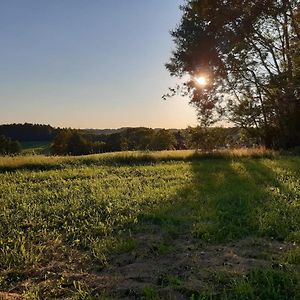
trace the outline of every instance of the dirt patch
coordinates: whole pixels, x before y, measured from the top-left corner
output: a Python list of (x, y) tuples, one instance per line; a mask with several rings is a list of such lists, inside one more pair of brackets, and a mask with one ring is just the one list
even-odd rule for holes
[(21, 295), (14, 293), (10, 293), (0, 292), (0, 300), (16, 300), (21, 299)]
[[(160, 239), (156, 239), (151, 236), (141, 236), (136, 238), (140, 241), (138, 249), (133, 253), (120, 255), (112, 258), (110, 266), (101, 272), (110, 278), (109, 285), (104, 288), (109, 291), (113, 291), (115, 296), (123, 297), (128, 296), (128, 299), (140, 298), (139, 297), (145, 288), (152, 288), (162, 296), (167, 292), (172, 299), (184, 299), (188, 298), (195, 292), (204, 290), (207, 288), (213, 277), (223, 273), (229, 273), (235, 276), (246, 273), (253, 268), (259, 267), (272, 266), (272, 257), (281, 255), (285, 251), (292, 246), (286, 244), (273, 241), (248, 239), (226, 245), (222, 244), (218, 245), (205, 245), (197, 240), (192, 240), (181, 238), (175, 240), (166, 245), (166, 241)], [(159, 252), (169, 247), (169, 253), (161, 253)]]
[[(67, 249), (60, 243), (52, 244), (47, 253), (48, 260), (43, 261), (40, 265), (17, 273), (18, 280), (7, 289), (10, 293), (0, 293), (0, 299), (21, 299), (21, 294), (32, 287), (37, 287), (39, 295), (52, 299), (69, 299), (79, 286), (75, 283), (80, 284), (80, 289), (85, 290), (92, 295), (104, 293), (110, 295), (115, 299), (140, 299), (148, 293), (154, 293), (164, 299), (189, 299), (194, 293), (204, 291), (214, 282), (218, 284), (222, 279), (222, 274), (230, 274), (230, 276), (239, 276), (248, 272), (253, 268), (271, 266), (275, 260), (288, 250), (295, 246), (271, 240), (249, 238), (228, 244), (208, 245), (196, 239), (190, 239), (184, 236), (167, 240), (163, 236), (154, 234), (144, 235), (140, 234), (134, 237), (137, 245), (130, 253), (115, 255), (109, 259), (109, 264), (104, 268), (100, 269), (98, 265), (94, 263), (81, 253), (73, 249)], [(16, 277), (16, 272), (12, 271), (0, 275), (7, 279)]]

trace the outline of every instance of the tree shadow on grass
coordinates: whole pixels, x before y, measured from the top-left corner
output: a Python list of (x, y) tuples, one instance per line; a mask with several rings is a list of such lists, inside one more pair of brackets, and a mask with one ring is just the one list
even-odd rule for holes
[[(258, 214), (260, 207), (264, 205), (268, 194), (264, 186), (274, 180), (272, 174), (266, 169), (256, 159), (253, 163), (249, 160), (216, 160), (208, 161), (195, 161), (191, 163), (192, 174), (193, 178), (192, 182), (182, 189), (171, 199), (167, 205), (159, 206), (150, 213), (140, 218), (141, 222), (150, 221), (157, 225), (178, 227), (178, 231), (182, 232), (183, 228), (188, 231), (186, 233), (198, 238), (208, 241), (225, 241), (237, 239), (257, 234), (259, 233)], [(258, 180), (263, 184), (258, 184)]]
[[(268, 281), (276, 277), (279, 282), (271, 282), (269, 298), (274, 294), (270, 293), (276, 289), (283, 295), (295, 296), (298, 292), (296, 288), (298, 280), (293, 269), (275, 269), (277, 259), (281, 262), (288, 246), (280, 241), (291, 241), (291, 237), (299, 231), (300, 221), (300, 210), (292, 205), (288, 198), (295, 197), (295, 192), (288, 188), (276, 170), (276, 162), (269, 160), (240, 159), (236, 160), (191, 161), (192, 181), (174, 195), (167, 205), (157, 207), (150, 212), (139, 217), (136, 232), (142, 230), (146, 234), (157, 235), (166, 244), (173, 243), (177, 248), (171, 248), (170, 261), (175, 267), (167, 269), (164, 259), (165, 254), (161, 245), (156, 245), (156, 271), (167, 270), (159, 276), (167, 278), (171, 275), (189, 283), (176, 288), (189, 297), (201, 295), (197, 292), (193, 293), (191, 289), (200, 290), (210, 289), (205, 284), (209, 281), (214, 287), (214, 293), (230, 286), (229, 290), (241, 294), (239, 299), (255, 299), (246, 291), (238, 291), (239, 286), (249, 285), (258, 295), (263, 294), (264, 287), (259, 287), (256, 282), (259, 276), (265, 276), (263, 280)], [(241, 275), (240, 270), (250, 272), (249, 279), (238, 280)], [(255, 239), (262, 239), (258, 244), (244, 243), (248, 238)], [(243, 252), (250, 253), (250, 259), (238, 256)], [(236, 260), (226, 258), (228, 250)], [(191, 268), (192, 272), (182, 271), (184, 267)], [(206, 270), (215, 277), (207, 278)], [(171, 284), (170, 280), (164, 279), (166, 285)], [(297, 180), (296, 175), (290, 180)], [(183, 258), (185, 254), (189, 258)], [(257, 255), (257, 259), (251, 259)], [(179, 247), (178, 243), (184, 244)], [(182, 254), (177, 253), (182, 250)]]
[[(234, 160), (195, 161), (191, 163), (193, 178), (192, 182), (183, 189), (178, 191), (174, 201), (164, 207), (160, 207), (151, 214), (152, 218), (162, 224), (177, 226), (180, 233), (184, 228), (193, 236), (208, 241), (221, 242), (244, 238), (251, 236), (265, 236), (281, 240), (288, 240), (299, 233), (300, 221), (300, 212), (295, 200), (300, 196), (297, 187), (292, 185), (298, 180), (296, 176), (287, 178), (289, 184), (285, 180), (287, 170), (282, 166), (282, 170), (275, 172), (276, 162), (271, 160), (240, 159)], [(292, 191), (289, 185), (293, 186)]]

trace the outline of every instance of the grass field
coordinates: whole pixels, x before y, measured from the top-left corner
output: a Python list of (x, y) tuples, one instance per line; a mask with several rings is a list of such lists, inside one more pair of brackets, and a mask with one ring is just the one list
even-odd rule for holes
[(300, 156), (283, 156), (261, 149), (205, 154), (196, 154), (190, 151), (147, 153), (126, 153), (95, 155), (79, 157), (50, 157), (40, 156), (6, 157), (0, 158), (0, 292), (0, 298), (15, 299), (300, 299)]

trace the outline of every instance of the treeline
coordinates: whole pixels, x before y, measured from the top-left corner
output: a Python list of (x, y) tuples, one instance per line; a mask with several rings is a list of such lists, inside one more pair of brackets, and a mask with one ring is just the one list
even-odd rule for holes
[(241, 147), (249, 147), (259, 144), (257, 138), (257, 133), (253, 131), (252, 135), (240, 128), (230, 128), (212, 127), (208, 128), (198, 127), (179, 130), (173, 129), (154, 129), (141, 127), (135, 128), (122, 128), (114, 131), (110, 134), (94, 134), (94, 131), (88, 130), (63, 129), (51, 127), (50, 125), (30, 124), (20, 124), (0, 125), (0, 137), (2, 134), (0, 146), (0, 154), (5, 154), (20, 153), (21, 147), (17, 141), (23, 142), (30, 141), (48, 141), (52, 143), (51, 149), (51, 153), (55, 155), (79, 155), (108, 152), (123, 151), (147, 150), (152, 151), (169, 150), (198, 149), (204, 151), (211, 151), (215, 149)]
[(55, 138), (51, 149), (53, 154), (60, 155), (80, 155), (107, 152), (123, 151), (148, 150), (152, 151), (167, 150), (198, 149), (204, 151), (211, 151), (215, 149), (239, 147), (250, 147), (257, 144), (257, 140), (249, 135), (246, 131), (238, 128), (219, 128), (221, 127), (205, 128), (198, 127), (181, 130), (151, 129), (152, 128), (127, 128), (120, 132), (107, 135), (95, 135), (88, 133), (83, 130), (77, 130), (67, 129), (59, 130)]
[(155, 130), (150, 128), (128, 128), (121, 132), (108, 135), (101, 135), (92, 137), (97, 141), (103, 143), (103, 150), (106, 152), (116, 151), (147, 150), (165, 150), (180, 149), (178, 140), (173, 132), (169, 130), (163, 129), (159, 129)]
[(48, 125), (34, 124), (25, 123), (23, 124), (10, 124), (0, 125), (0, 135), (3, 135), (13, 140), (17, 140), (21, 142), (38, 141), (52, 141), (54, 138), (56, 134), (58, 129), (52, 127), (52, 126)]
[(174, 130), (143, 128), (130, 128), (118, 133), (108, 135), (92, 136), (95, 141), (102, 143), (104, 152), (134, 150), (151, 150), (155, 151), (164, 150), (172, 150), (195, 149), (206, 151), (210, 151), (214, 149), (224, 148), (245, 147), (251, 147), (258, 144), (259, 142), (256, 138), (254, 132), (252, 135), (240, 128), (233, 128), (213, 127), (209, 128), (195, 127), (190, 127), (186, 129)]
[(179, 149), (180, 141), (177, 135), (168, 130), (163, 129), (157, 130), (146, 128), (129, 128), (120, 132), (107, 135), (95, 135), (87, 133), (83, 130), (77, 130), (67, 129), (59, 130), (55, 138), (51, 149), (53, 154), (64, 155), (77, 155), (107, 152), (121, 151), (140, 150), (164, 150)]

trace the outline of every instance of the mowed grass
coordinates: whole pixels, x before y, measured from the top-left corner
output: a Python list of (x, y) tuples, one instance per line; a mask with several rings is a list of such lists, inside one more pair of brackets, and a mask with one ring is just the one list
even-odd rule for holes
[[(207, 286), (192, 292), (184, 292), (182, 286), (184, 279), (167, 274), (169, 285), (189, 299), (299, 299), (300, 223), (300, 157), (283, 157), (260, 150), (256, 153), (237, 152), (208, 155), (183, 152), (106, 154), (81, 157), (0, 157), (0, 291), (14, 291), (28, 299), (68, 298), (75, 299), (103, 299), (102, 290), (80, 287), (80, 280), (71, 279), (71, 285), (62, 285), (62, 278), (49, 281), (52, 275), (38, 270), (51, 263), (59, 255), (61, 262), (65, 267), (77, 260), (87, 273), (93, 265), (93, 271), (100, 274), (112, 264), (116, 255), (134, 252), (136, 256), (143, 257), (139, 247), (139, 236), (158, 235), (165, 237), (163, 241), (150, 247), (156, 253), (158, 269), (160, 257), (172, 254), (172, 245), (183, 238), (200, 242), (203, 248), (215, 245), (224, 245), (247, 239), (260, 239), (292, 246), (275, 257), (266, 258), (271, 262), (266, 269), (255, 268), (236, 277), (229, 272), (209, 278)], [(136, 297), (143, 299), (161, 299), (154, 287), (144, 288)], [(105, 290), (108, 295), (115, 291)]]

